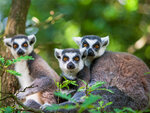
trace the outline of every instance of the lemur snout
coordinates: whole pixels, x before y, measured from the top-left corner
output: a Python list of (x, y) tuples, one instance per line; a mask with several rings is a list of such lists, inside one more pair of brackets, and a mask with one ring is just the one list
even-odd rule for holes
[(26, 53), (21, 49), (20, 48), (17, 52), (18, 55), (21, 56), (19, 55), (24, 55)]
[(70, 61), (67, 65), (67, 68), (70, 69), (74, 69), (75, 67), (75, 65), (71, 62)]
[(95, 56), (94, 51), (90, 48), (88, 51), (88, 56)]

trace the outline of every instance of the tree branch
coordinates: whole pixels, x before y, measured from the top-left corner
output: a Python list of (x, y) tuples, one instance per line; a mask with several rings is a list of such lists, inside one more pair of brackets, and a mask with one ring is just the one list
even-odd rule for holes
[[(39, 110), (25, 106), (14, 94), (9, 94), (9, 95), (4, 97), (1, 99), (0, 100), (1, 101), (5, 100), (9, 98), (11, 98), (19, 105), (23, 108), (23, 111), (28, 111), (36, 113), (44, 113), (40, 110)], [(0, 93), (2, 93), (1, 91)], [(19, 110), (19, 109), (18, 108), (18, 110)]]

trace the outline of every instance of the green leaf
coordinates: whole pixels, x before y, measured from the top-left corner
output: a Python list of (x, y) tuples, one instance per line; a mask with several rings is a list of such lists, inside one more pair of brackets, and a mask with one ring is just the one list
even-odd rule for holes
[(53, 104), (53, 105), (46, 107), (46, 110), (50, 111), (54, 110), (55, 111), (61, 108), (60, 107), (58, 104)]
[(88, 84), (83, 80), (79, 79), (86, 85)]
[(90, 113), (101, 113), (101, 112), (94, 109), (89, 110)]
[(85, 89), (85, 87), (83, 86), (79, 88), (78, 91), (79, 92), (80, 91), (84, 91)]
[(61, 89), (65, 87), (68, 88), (69, 91), (69, 86), (67, 85), (71, 84), (77, 86), (78, 86), (76, 83), (76, 81), (68, 80), (64, 77), (65, 78), (65, 82), (64, 80), (63, 82), (60, 88), (61, 88)]
[(97, 82), (93, 85), (91, 87), (92, 91), (100, 87), (107, 82), (97, 81), (99, 82)]
[(9, 106), (5, 108), (4, 113), (12, 113), (14, 111), (12, 107)]
[(103, 90), (107, 91), (111, 93), (115, 93), (114, 92), (108, 89), (104, 88), (100, 88), (95, 90)]
[(146, 75), (150, 74), (150, 72), (146, 72), (146, 73), (143, 74)]
[(5, 59), (1, 56), (0, 57), (0, 61), (3, 65), (5, 63)]
[(35, 59), (31, 57), (33, 56), (21, 56), (16, 59), (8, 60), (7, 60), (5, 65), (8, 66), (9, 66), (17, 62), (20, 62), (22, 60), (33, 60)]
[(12, 62), (14, 61), (8, 60), (7, 60), (5, 64), (5, 66), (9, 66), (15, 63)]
[(64, 106), (57, 104), (52, 104), (51, 106), (47, 106), (46, 109), (48, 111), (55, 111), (60, 109), (64, 109), (68, 110), (76, 108), (76, 105), (64, 105)]
[(81, 106), (79, 110), (79, 113), (83, 113), (81, 112), (83, 111), (88, 108), (88, 107), (102, 97), (98, 95), (91, 95), (87, 98), (86, 98), (84, 102), (83, 101), (83, 105), (82, 103)]
[(31, 57), (33, 56), (21, 56), (16, 59), (13, 59), (13, 63), (20, 62), (18, 61), (25, 60), (33, 60), (35, 59)]
[(55, 92), (54, 94), (57, 96), (67, 100), (71, 100), (71, 95), (67, 95), (60, 92)]
[(102, 107), (104, 108), (112, 104), (112, 102), (109, 102), (107, 103)]
[(100, 106), (101, 107), (102, 107), (104, 102), (105, 101), (100, 101), (98, 102)]
[(64, 105), (66, 106), (61, 106), (61, 108), (68, 110), (73, 109), (77, 107), (76, 105)]
[(70, 84), (77, 86), (79, 85), (75, 83), (77, 82), (76, 81), (70, 81)]
[(21, 74), (13, 70), (6, 70), (7, 72), (16, 76), (21, 76)]
[(125, 107), (122, 109), (114, 109), (115, 113), (127, 113), (125, 112), (134, 113), (139, 113), (135, 111), (130, 108)]

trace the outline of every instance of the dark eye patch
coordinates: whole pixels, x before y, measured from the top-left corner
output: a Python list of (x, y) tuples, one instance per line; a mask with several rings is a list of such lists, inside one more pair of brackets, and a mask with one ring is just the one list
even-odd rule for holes
[(64, 55), (62, 60), (65, 62), (69, 60), (69, 57), (65, 55)]
[(75, 62), (79, 62), (80, 61), (80, 57), (77, 55), (73, 57), (73, 59)]
[(16, 49), (20, 46), (18, 44), (14, 42), (13, 44), (13, 48)]
[(88, 45), (87, 41), (84, 41), (82, 44), (82, 48), (86, 47), (87, 49), (89, 47), (89, 43)]
[(100, 45), (98, 41), (92, 46), (95, 51), (98, 51), (100, 49)]
[(28, 47), (28, 43), (26, 42), (25, 41), (22, 45), (22, 47), (27, 48)]

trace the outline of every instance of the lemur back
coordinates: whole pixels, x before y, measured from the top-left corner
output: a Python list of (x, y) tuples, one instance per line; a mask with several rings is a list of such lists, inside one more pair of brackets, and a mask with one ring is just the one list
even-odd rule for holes
[(20, 100), (24, 100), (25, 98), (26, 102), (24, 102), (29, 104), (28, 99), (31, 103), (31, 99), (38, 103), (39, 104), (50, 103), (48, 104), (56, 103), (56, 100), (54, 94), (55, 89), (56, 91), (55, 80), (56, 82), (60, 81), (60, 78), (54, 70), (39, 56), (34, 52), (33, 47), (36, 41), (36, 37), (33, 35), (28, 36), (22, 35), (18, 35), (11, 38), (4, 39), (4, 42), (6, 46), (8, 46), (11, 51), (11, 52), (15, 58), (16, 58), (20, 56), (24, 56), (26, 55), (31, 56), (35, 59), (33, 60), (27, 60), (25, 61), (23, 60), (15, 64), (15, 70), (20, 73), (22, 75), (17, 77), (19, 81), (21, 88), (20, 90), (25, 90), (23, 89), (28, 88), (23, 92), (19, 92), (17, 95), (17, 96)]
[(144, 73), (150, 72), (150, 70), (143, 61), (136, 57), (127, 53), (121, 53), (109, 52), (105, 52), (105, 54), (99, 58), (95, 59), (92, 63), (91, 68), (91, 81), (105, 81), (106, 83), (105, 87), (112, 86), (116, 86), (117, 88), (125, 93), (133, 99), (138, 103), (140, 103), (141, 104), (137, 107), (140, 109), (142, 109), (148, 105), (148, 103), (149, 99), (148, 94), (150, 91), (150, 74), (146, 74)]
[(150, 72), (150, 70), (143, 61), (136, 57), (132, 55), (127, 53), (111, 52), (105, 52), (106, 48), (108, 45), (109, 41), (109, 37), (100, 38), (100, 37), (93, 35), (89, 35), (87, 36), (82, 37), (84, 38), (79, 37), (75, 37), (74, 39), (77, 44), (78, 44), (80, 48), (86, 48), (88, 55), (87, 59), (85, 62), (86, 65), (90, 67), (91, 79), (91, 83), (97, 81), (105, 81), (106, 83), (105, 87), (115, 86), (116, 87), (121, 91), (128, 95), (130, 97), (135, 101), (136, 109), (142, 109), (148, 105), (149, 98), (148, 94), (150, 91), (150, 74), (146, 74), (144, 73)]

